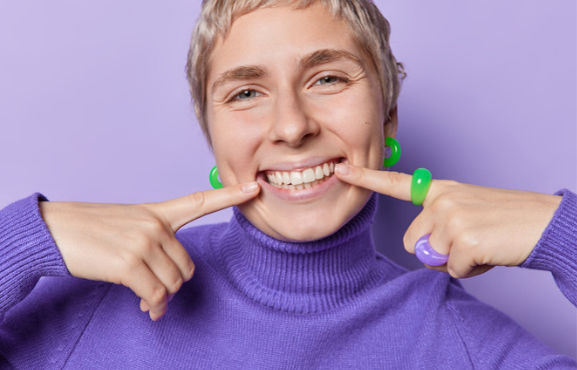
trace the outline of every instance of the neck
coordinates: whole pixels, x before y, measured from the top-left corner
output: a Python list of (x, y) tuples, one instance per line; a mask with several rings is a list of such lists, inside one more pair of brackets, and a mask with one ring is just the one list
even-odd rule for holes
[(252, 299), (272, 308), (293, 312), (305, 313), (325, 311), (337, 307), (371, 287), (383, 278), (382, 273), (375, 268), (376, 256), (370, 232), (370, 225), (376, 210), (376, 197), (374, 194), (364, 207), (355, 217), (333, 234), (319, 240), (307, 242), (288, 242), (275, 239), (255, 228), (235, 207), (233, 219), (225, 233), (216, 237), (212, 244), (220, 253), (228, 279), (243, 293)]

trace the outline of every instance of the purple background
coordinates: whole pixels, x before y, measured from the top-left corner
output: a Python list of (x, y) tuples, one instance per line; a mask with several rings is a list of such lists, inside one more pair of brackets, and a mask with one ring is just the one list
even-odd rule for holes
[[(40, 190), (52, 200), (72, 200), (127, 203), (165, 200), (208, 188), (207, 174), (214, 162), (193, 116), (183, 70), (190, 33), (199, 11), (199, 1), (24, 1), (2, 3), (0, 14), (0, 207)], [(577, 191), (576, 68), (576, 2), (563, 0), (536, 0), (464, 2), (457, 0), (415, 1), (376, 1), (393, 26), (392, 45), (399, 60), (405, 63), (408, 74), (399, 104), (400, 122), (398, 137), (403, 147), (403, 159), (394, 169), (410, 173), (417, 167), (428, 167), (436, 178), (448, 178), (474, 184), (551, 193), (563, 187)], [(507, 313), (535, 335), (559, 351), (576, 357), (576, 310), (558, 290), (550, 273), (512, 268), (496, 268), (485, 275), (463, 281), (467, 289), (481, 299)], [(421, 268), (417, 260), (402, 248), (402, 235), (419, 208), (382, 196), (374, 230), (379, 250), (409, 268)], [(229, 209), (198, 220), (202, 223), (229, 220)]]

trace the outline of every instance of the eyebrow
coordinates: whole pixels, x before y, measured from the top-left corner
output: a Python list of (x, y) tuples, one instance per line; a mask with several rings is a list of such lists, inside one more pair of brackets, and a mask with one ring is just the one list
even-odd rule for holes
[[(334, 49), (321, 49), (306, 55), (298, 60), (298, 65), (300, 69), (309, 69), (321, 65), (342, 60), (347, 60), (353, 62), (362, 68), (362, 64), (359, 58), (347, 51)], [(233, 68), (222, 73), (212, 85), (212, 92), (214, 93), (218, 87), (226, 83), (236, 81), (242, 81), (256, 79), (266, 77), (269, 75), (267, 70), (265, 67), (257, 65), (249, 65), (247, 66), (241, 66)]]
[(361, 60), (353, 54), (349, 52), (344, 50), (328, 49), (322, 49), (311, 53), (303, 57), (299, 62), (299, 67), (302, 69), (306, 69), (314, 67), (320, 65), (342, 60), (348, 60), (353, 62), (362, 68)]
[(269, 75), (265, 67), (254, 65), (252, 66), (240, 66), (226, 71), (219, 76), (217, 80), (213, 83), (212, 88), (213, 93), (219, 86), (232, 81), (239, 81), (255, 79), (265, 77)]

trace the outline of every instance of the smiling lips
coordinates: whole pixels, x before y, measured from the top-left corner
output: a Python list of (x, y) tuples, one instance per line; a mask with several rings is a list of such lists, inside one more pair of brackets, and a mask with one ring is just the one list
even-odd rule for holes
[(311, 188), (323, 182), (331, 176), (334, 172), (334, 167), (337, 160), (333, 160), (320, 165), (312, 167), (299, 171), (266, 171), (266, 176), (269, 184), (275, 187), (292, 190), (299, 190)]

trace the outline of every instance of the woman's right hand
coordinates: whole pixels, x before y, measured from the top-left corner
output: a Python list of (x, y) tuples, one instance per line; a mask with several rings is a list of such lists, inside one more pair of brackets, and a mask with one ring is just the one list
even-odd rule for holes
[(61, 253), (68, 270), (75, 277), (121, 284), (133, 290), (141, 299), (140, 307), (143, 312), (148, 311), (152, 320), (156, 321), (166, 313), (168, 301), (180, 288), (182, 284), (192, 278), (194, 271), (194, 264), (187, 252), (175, 237), (176, 231), (189, 222), (210, 213), (235, 205), (243, 203), (256, 196), (260, 189), (256, 181), (220, 189), (200, 192), (165, 202), (132, 205), (124, 204), (103, 204), (72, 202), (40, 202), (41, 213)]

